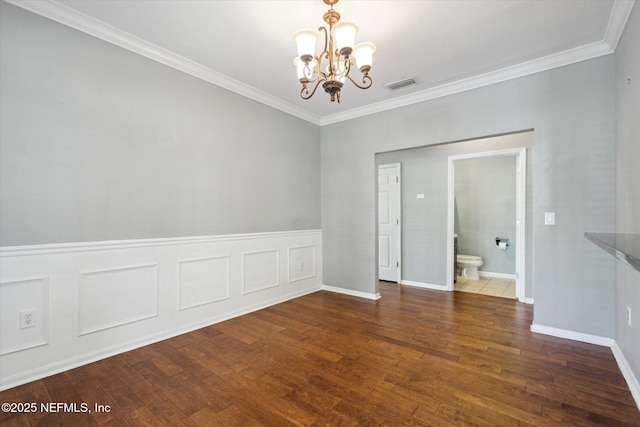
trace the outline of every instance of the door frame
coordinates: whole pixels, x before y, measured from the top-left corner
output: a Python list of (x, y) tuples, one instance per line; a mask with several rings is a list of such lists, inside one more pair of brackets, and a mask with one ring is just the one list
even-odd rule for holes
[[(397, 234), (398, 232), (396, 249), (397, 257), (397, 278), (396, 282), (400, 284), (402, 277), (402, 186), (401, 163), (390, 163), (386, 164), (381, 164), (377, 165), (377, 179), (379, 175), (380, 168), (394, 166), (397, 174), (397, 180), (396, 184), (397, 190), (396, 205), (398, 226), (397, 227)], [(379, 185), (378, 183), (376, 190), (376, 242), (377, 251), (379, 251), (379, 196)], [(377, 280), (380, 280), (380, 275), (379, 270), (380, 266), (379, 257), (379, 253), (376, 254), (377, 263), (376, 268)]]
[(526, 298), (526, 248), (525, 242), (526, 226), (526, 147), (519, 148), (448, 156), (448, 208), (447, 231), (447, 291), (454, 291), (454, 262), (453, 258), (454, 244), (454, 186), (455, 180), (454, 161), (478, 158), (497, 157), (516, 156), (516, 264), (516, 284), (515, 288), (517, 301), (528, 302)]

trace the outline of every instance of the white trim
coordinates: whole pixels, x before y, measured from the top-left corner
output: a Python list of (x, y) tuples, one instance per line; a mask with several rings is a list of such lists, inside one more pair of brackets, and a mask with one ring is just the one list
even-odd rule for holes
[(531, 332), (543, 334), (552, 336), (562, 338), (608, 347), (612, 347), (615, 341), (613, 339), (605, 337), (577, 332), (558, 328), (535, 324), (532, 324), (530, 328)]
[(517, 214), (516, 239), (516, 296), (518, 300), (524, 300), (526, 296), (526, 227), (527, 223), (526, 216), (526, 204), (527, 194), (526, 190), (527, 170), (527, 152), (526, 148), (522, 148), (517, 159), (518, 163), (517, 170), (517, 195), (516, 206)]
[(479, 158), (513, 156), (517, 156), (516, 191), (516, 273), (516, 299), (520, 301), (526, 301), (525, 293), (526, 265), (526, 175), (526, 147), (519, 148), (490, 151), (448, 156), (448, 198), (447, 203), (448, 209), (447, 232), (447, 290), (454, 290), (453, 244), (454, 226), (454, 192), (455, 176), (454, 161)]
[[(316, 249), (315, 245), (300, 245), (300, 246), (287, 247), (287, 283), (291, 284), (300, 281), (312, 278), (316, 276)], [(291, 251), (297, 249), (305, 249), (310, 247), (312, 250), (313, 259), (312, 270), (310, 274), (293, 279), (291, 277), (291, 270), (290, 272), (291, 264)]]
[(595, 43), (568, 50), (505, 68), (434, 87), (418, 92), (413, 93), (335, 114), (323, 116), (320, 121), (321, 126), (332, 124), (394, 109), (459, 93), (533, 74), (613, 53), (613, 51), (605, 41)]
[[(186, 310), (197, 307), (221, 301), (231, 299), (230, 264), (230, 257), (227, 253), (226, 255), (211, 256), (188, 259), (182, 259), (177, 261), (177, 295), (178, 311)], [(202, 301), (188, 305), (184, 305), (183, 301), (182, 292), (183, 280), (182, 282), (183, 270), (183, 265), (186, 264), (207, 261), (218, 260), (225, 259), (226, 261), (226, 297)]]
[(515, 280), (517, 275), (513, 274), (491, 272), (490, 272), (478, 270), (478, 273), (481, 278), (483, 277), (494, 278), (500, 278), (504, 279)]
[[(278, 275), (278, 286), (265, 291), (243, 294), (243, 254), (264, 252), (269, 247), (278, 255), (288, 247), (313, 245), (317, 256), (322, 253), (322, 234), (320, 230), (308, 231), (252, 234), (169, 239), (159, 239), (30, 246), (3, 248), (0, 275), (0, 283), (10, 282), (21, 278), (47, 275), (49, 279), (49, 301), (57, 306), (55, 311), (42, 310), (42, 328), (47, 311), (48, 345), (1, 355), (0, 360), (3, 370), (0, 380), (0, 390), (82, 365), (124, 351), (164, 339), (313, 292), (320, 290), (322, 281), (322, 259), (317, 259), (317, 276), (294, 286), (284, 286), (284, 265), (269, 252), (255, 267), (266, 266), (272, 278)], [(113, 327), (110, 317), (98, 317), (102, 322), (80, 325), (81, 313), (87, 313), (88, 307), (79, 297), (78, 281), (90, 274), (109, 272), (138, 274), (141, 266), (145, 268), (145, 288), (135, 292), (138, 298), (144, 290), (153, 289), (154, 297), (145, 300), (150, 304), (126, 312), (123, 317), (131, 322)], [(184, 310), (179, 310), (180, 274), (180, 259), (207, 259), (223, 255), (229, 265), (227, 273), (230, 282), (227, 286), (230, 298)], [(108, 326), (79, 337), (74, 329), (74, 322), (84, 333), (96, 326)], [(157, 316), (137, 320), (134, 315), (151, 312), (152, 304)], [(203, 270), (192, 277), (201, 282), (206, 281), (208, 274)], [(0, 335), (10, 325), (1, 324)], [(106, 315), (106, 311), (95, 315)], [(261, 278), (256, 281), (262, 286)]]
[(321, 289), (327, 291), (352, 296), (373, 300), (377, 300), (381, 298), (380, 292), (375, 294), (358, 291), (353, 290), (339, 287), (330, 286), (326, 285), (322, 285)]
[(293, 104), (234, 79), (161, 47), (55, 1), (27, 0), (6, 0), (8, 3), (62, 24), (160, 63), (190, 75), (276, 109), (314, 124), (320, 125), (320, 116)]
[(542, 325), (532, 324), (530, 328), (531, 332), (577, 341), (603, 346), (610, 348), (621, 372), (638, 407), (640, 410), (640, 384), (624, 355), (622, 350), (614, 339), (552, 327)]
[(311, 288), (276, 298), (219, 316), (214, 316), (199, 322), (150, 335), (96, 351), (88, 354), (84, 354), (13, 375), (1, 378), (0, 391), (21, 385), (69, 370), (128, 351), (132, 350), (215, 324), (275, 305), (319, 291), (321, 286)]
[(402, 228), (403, 224), (402, 217), (402, 163), (396, 163), (397, 169), (397, 196), (396, 200), (397, 204), (397, 220), (398, 224), (397, 231), (398, 235), (397, 242), (397, 259), (398, 263), (397, 272), (397, 278), (398, 284), (402, 279), (402, 269), (403, 265), (402, 260)]
[[(242, 253), (241, 258), (241, 285), (242, 295), (247, 295), (256, 292), (262, 291), (280, 286), (280, 252), (278, 248), (272, 248), (274, 249), (269, 249)], [(248, 255), (270, 254), (268, 253), (275, 253), (276, 257), (273, 267), (275, 271), (275, 283), (267, 284), (262, 287), (250, 290), (247, 290), (246, 283), (246, 278), (247, 266), (246, 259)]]
[(635, 0), (615, 0), (604, 35), (603, 40), (536, 59), (475, 76), (434, 87), (418, 92), (338, 113), (321, 117), (320, 126), (332, 124), (422, 102), (474, 89), (560, 67), (606, 55), (614, 52), (620, 39), (632, 10)]
[(428, 283), (405, 280), (402, 280), (399, 284), (403, 285), (422, 288), (426, 289), (444, 291), (452, 291), (447, 286), (443, 285), (430, 284)]
[(619, 41), (621, 37), (634, 4), (635, 0), (615, 0), (615, 1), (604, 36), (604, 40), (614, 52), (616, 49)]
[(518, 301), (526, 304), (533, 305), (534, 303), (534, 299), (532, 298), (526, 298), (522, 299), (518, 299)]
[(77, 317), (78, 337), (90, 334), (149, 319), (159, 316), (160, 294), (160, 263), (151, 263), (149, 264), (120, 266), (113, 268), (88, 271), (79, 271), (79, 282), (77, 288), (77, 295), (78, 307), (82, 307), (83, 295), (86, 288), (86, 277), (93, 276), (103, 275), (111, 273), (138, 270), (152, 269), (154, 278), (155, 296), (155, 306), (153, 312), (139, 314), (132, 317), (111, 322), (107, 324), (103, 324), (98, 327), (89, 328), (83, 327), (82, 311), (78, 310)]
[(40, 337), (40, 341), (33, 341), (12, 346), (13, 347), (0, 347), (0, 356), (2, 356), (16, 352), (47, 345), (49, 344), (50, 328), (50, 320), (49, 316), (50, 310), (50, 300), (49, 296), (50, 284), (50, 275), (19, 279), (0, 281), (0, 292), (2, 287), (18, 286), (21, 284), (32, 282), (40, 282), (40, 295), (42, 299), (42, 304), (39, 322), (41, 331)]
[(624, 355), (622, 350), (615, 341), (611, 347), (612, 352), (617, 362), (622, 374), (626, 381), (629, 387), (631, 393), (640, 411), (640, 384), (637, 377), (636, 377)]
[(620, 38), (632, 9), (634, 0), (616, 0), (602, 41), (575, 48), (494, 71), (434, 87), (415, 93), (325, 116), (318, 115), (238, 81), (181, 56), (139, 38), (55, 1), (21, 0), (2, 0), (14, 5), (128, 50), (183, 72), (314, 124), (322, 126), (356, 118), (442, 97), (525, 76), (609, 54), (614, 51)]
[(218, 242), (253, 239), (275, 238), (312, 235), (316, 234), (321, 235), (322, 230), (316, 229), (314, 230), (305, 230), (272, 232), (237, 234), (167, 238), (116, 240), (74, 243), (61, 243), (37, 245), (13, 246), (0, 247), (0, 257), (6, 257), (51, 254), (55, 253), (82, 252), (103, 250), (124, 249), (158, 246), (211, 243)]

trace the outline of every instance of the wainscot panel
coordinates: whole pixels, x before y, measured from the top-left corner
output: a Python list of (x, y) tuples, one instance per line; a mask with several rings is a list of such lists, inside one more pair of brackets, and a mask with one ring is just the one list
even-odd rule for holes
[(0, 295), (2, 320), (0, 327), (0, 388), (3, 390), (139, 347), (320, 290), (322, 286), (322, 230), (304, 230), (283, 232), (180, 238), (41, 245), (0, 248)]

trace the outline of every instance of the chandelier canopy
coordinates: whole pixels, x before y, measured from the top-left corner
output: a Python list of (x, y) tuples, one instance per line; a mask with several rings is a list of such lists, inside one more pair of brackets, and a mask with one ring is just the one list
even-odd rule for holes
[[(297, 70), (298, 79), (302, 85), (301, 94), (302, 99), (308, 99), (312, 97), (320, 84), (329, 95), (332, 102), (336, 101), (340, 102), (340, 92), (347, 78), (359, 89), (369, 89), (372, 84), (372, 79), (368, 74), (372, 65), (372, 58), (376, 48), (374, 44), (369, 42), (360, 43), (354, 46), (358, 26), (352, 22), (340, 22), (340, 15), (332, 7), (340, 0), (322, 0), (331, 8), (324, 14), (323, 19), (330, 28), (319, 27), (318, 32), (308, 29), (299, 30), (294, 35), (299, 56), (294, 59)], [(349, 74), (354, 63), (351, 57), (355, 57), (355, 61), (362, 75), (361, 84), (357, 83)], [(324, 48), (318, 55), (314, 54), (318, 36), (317, 32), (324, 33)], [(322, 62), (327, 61), (326, 68)], [(313, 90), (308, 88), (313, 84)]]

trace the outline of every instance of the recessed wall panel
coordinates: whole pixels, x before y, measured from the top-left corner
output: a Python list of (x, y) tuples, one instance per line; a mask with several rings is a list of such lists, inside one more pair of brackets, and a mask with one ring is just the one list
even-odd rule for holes
[(302, 246), (289, 248), (288, 261), (289, 283), (306, 279), (316, 276), (315, 267), (316, 262), (315, 257), (315, 246), (310, 245), (308, 246)]
[[(49, 277), (27, 279), (11, 281), (0, 283), (0, 355), (11, 353), (47, 344), (49, 336), (49, 321), (48, 308), (49, 304), (48, 291)], [(21, 327), (21, 312), (30, 314), (30, 327)]]
[(259, 291), (278, 286), (279, 284), (279, 250), (270, 250), (243, 254), (243, 294), (246, 294)]
[(201, 259), (185, 260), (179, 262), (179, 306), (180, 310), (211, 303), (229, 298), (229, 256), (221, 256)]
[(79, 336), (153, 317), (158, 315), (158, 264), (124, 267), (106, 270), (81, 273), (79, 289), (78, 321), (79, 327)]

